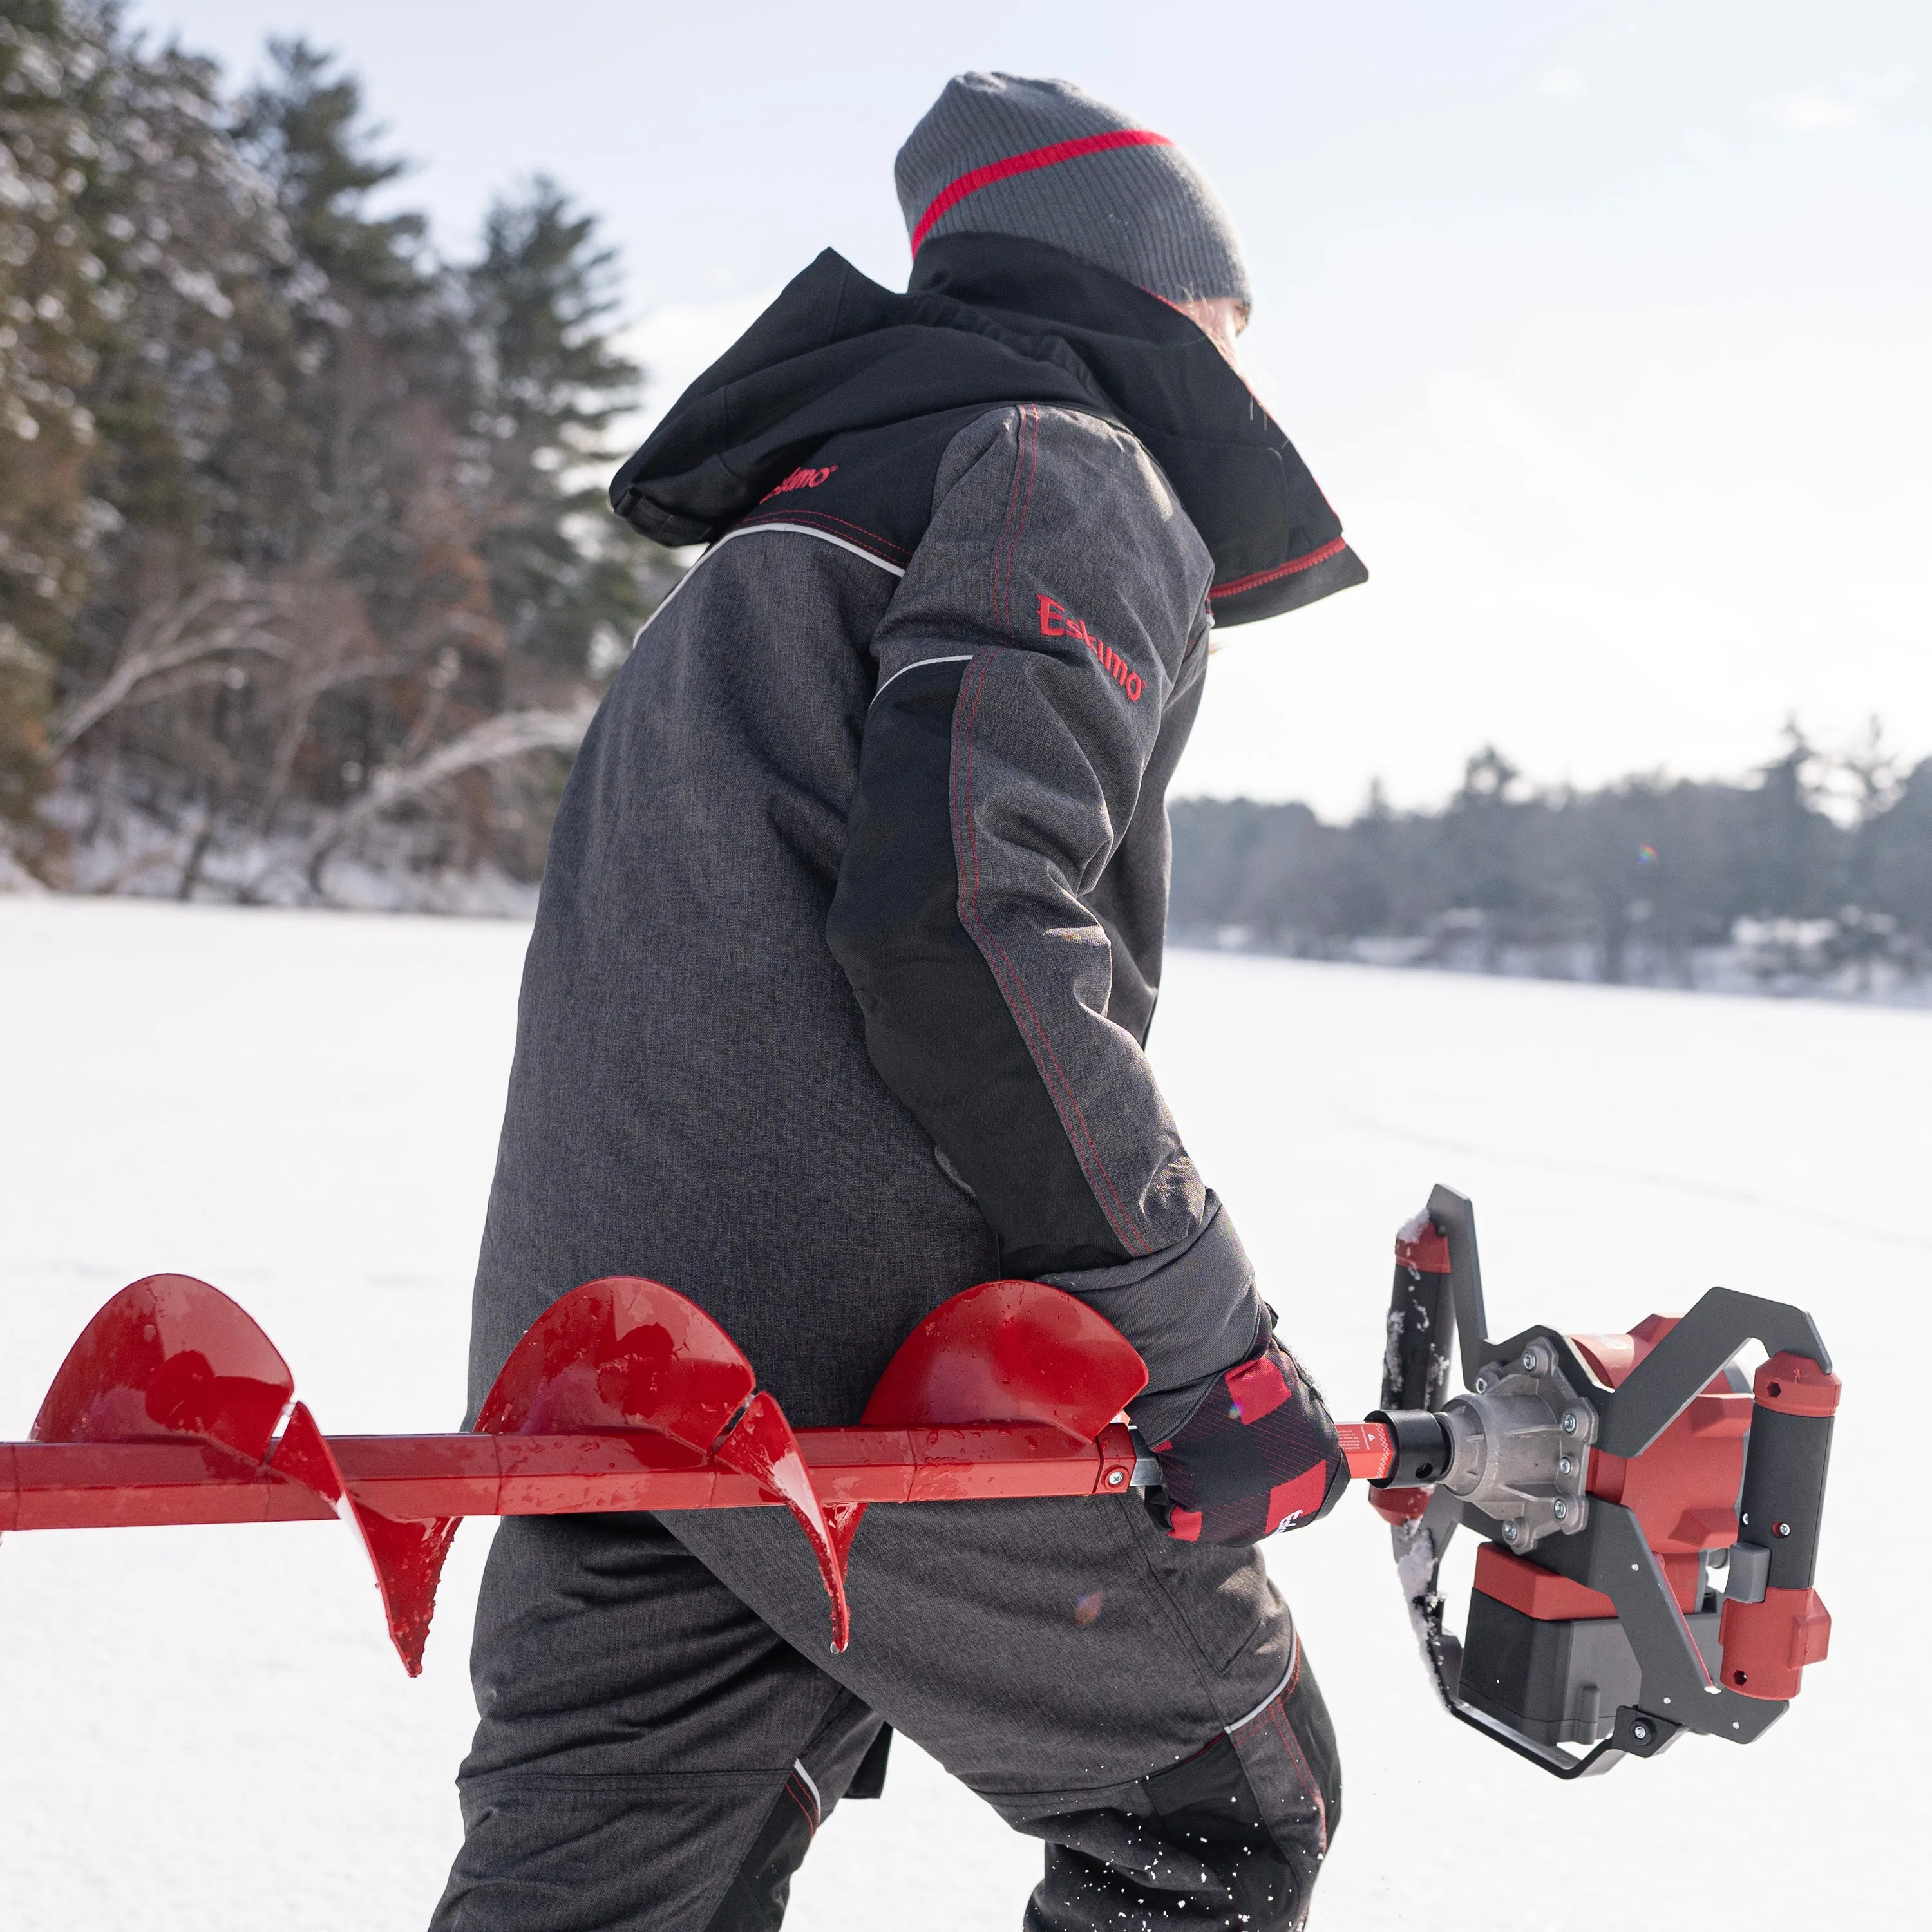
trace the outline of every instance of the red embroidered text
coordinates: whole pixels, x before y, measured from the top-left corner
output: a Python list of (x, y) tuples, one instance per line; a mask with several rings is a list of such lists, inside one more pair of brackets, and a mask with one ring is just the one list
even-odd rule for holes
[(1041, 593), (1038, 597), (1040, 629), (1042, 636), (1070, 636), (1082, 640), (1132, 703), (1138, 701), (1144, 689), (1143, 680), (1112, 648), (1090, 632), (1083, 621), (1070, 615), (1056, 599)]
[(826, 482), (838, 466), (835, 464), (819, 468), (801, 467), (794, 470), (760, 499), (761, 502), (794, 490), (815, 488)]

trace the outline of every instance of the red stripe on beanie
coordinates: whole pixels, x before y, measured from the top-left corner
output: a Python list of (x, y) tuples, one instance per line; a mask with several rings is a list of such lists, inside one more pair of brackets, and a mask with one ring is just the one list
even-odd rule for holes
[(932, 199), (911, 234), (910, 250), (915, 256), (931, 228), (952, 208), (976, 192), (1002, 179), (1092, 154), (1130, 146), (1174, 145), (1168, 137), (1150, 130), (1124, 128), (1053, 143), (974, 169), (952, 181)]

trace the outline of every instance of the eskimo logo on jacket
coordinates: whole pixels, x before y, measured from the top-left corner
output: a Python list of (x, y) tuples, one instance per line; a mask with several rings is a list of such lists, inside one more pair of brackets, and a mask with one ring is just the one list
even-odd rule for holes
[(1126, 694), (1130, 702), (1138, 702), (1144, 689), (1143, 680), (1109, 646), (1090, 632), (1083, 621), (1070, 615), (1058, 600), (1041, 593), (1037, 598), (1040, 634), (1048, 637), (1070, 636), (1084, 642), (1102, 667)]
[(824, 483), (839, 466), (834, 464), (819, 468), (801, 467), (795, 469), (758, 500), (767, 501), (778, 495), (797, 489), (815, 488)]

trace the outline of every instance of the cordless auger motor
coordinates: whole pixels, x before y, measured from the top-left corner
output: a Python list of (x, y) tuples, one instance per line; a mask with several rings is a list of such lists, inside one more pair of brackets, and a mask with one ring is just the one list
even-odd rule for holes
[[(442, 1564), (463, 1516), (780, 1505), (800, 1523), (829, 1594), (834, 1648), (848, 1642), (847, 1563), (869, 1506), (1042, 1496), (1118, 1496), (1160, 1480), (1123, 1413), (1147, 1379), (1136, 1351), (1085, 1303), (1036, 1281), (988, 1282), (956, 1295), (922, 1321), (890, 1362), (857, 1427), (795, 1431), (728, 1334), (663, 1284), (628, 1277), (590, 1282), (555, 1302), (518, 1342), (467, 1434), (326, 1438), (268, 1336), (236, 1303), (194, 1278), (157, 1275), (125, 1288), (96, 1313), (58, 1370), (26, 1442), (0, 1444), (0, 1530), (349, 1518), (371, 1559), (394, 1645), (412, 1676), (419, 1670)], [(1812, 1586), (1838, 1382), (1809, 1316), (1790, 1306), (1714, 1288), (1681, 1320), (1652, 1316), (1626, 1335), (1571, 1336), (1533, 1328), (1503, 1343), (1489, 1341), (1469, 1203), (1441, 1186), (1398, 1239), (1380, 1412), (1337, 1432), (1392, 1532), (1398, 1573), (1432, 1678), (1451, 1714), (1565, 1778), (1657, 1752), (1688, 1730), (1749, 1742), (1784, 1713), (1807, 1664), (1824, 1657), (1830, 1621)], [(1483, 1537), (1463, 1640), (1445, 1634), (1438, 1580), (1443, 1551), (1459, 1523)], [(1771, 1353), (1748, 1386), (1731, 1358), (1754, 1337)], [(1460, 1332), (1464, 1393), (1447, 1396), (1451, 1346)]]
[[(1534, 1327), (1501, 1342), (1489, 1340), (1472, 1212), (1467, 1199), (1438, 1186), (1425, 1211), (1399, 1234), (1382, 1396), (1392, 1462), (1373, 1482), (1371, 1503), (1390, 1524), (1396, 1563), (1426, 1664), (1450, 1713), (1564, 1778), (1605, 1771), (1624, 1755), (1651, 1757), (1688, 1730), (1749, 1743), (1783, 1715), (1806, 1666), (1826, 1656), (1831, 1620), (1813, 1585), (1838, 1381), (1810, 1317), (1791, 1306), (1714, 1288), (1682, 1318), (1651, 1316), (1625, 1335), (1568, 1336)], [(1444, 1552), (1459, 1523), (1483, 1536), (1462, 1640), (1446, 1635), (1437, 1578)], [(1770, 1353), (1748, 1384), (1731, 1358), (1752, 1339)], [(1463, 1393), (1446, 1397), (1451, 1349), (1460, 1333)]]

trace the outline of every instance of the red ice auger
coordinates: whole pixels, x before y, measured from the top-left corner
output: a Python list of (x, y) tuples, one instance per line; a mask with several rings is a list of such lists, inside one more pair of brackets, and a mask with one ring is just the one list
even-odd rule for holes
[[(268, 1338), (236, 1304), (200, 1280), (161, 1274), (122, 1289), (90, 1322), (58, 1372), (26, 1442), (0, 1444), (0, 1530), (350, 1518), (367, 1547), (398, 1654), (418, 1673), (443, 1561), (463, 1516), (768, 1506), (788, 1508), (808, 1540), (830, 1600), (832, 1647), (847, 1644), (846, 1563), (863, 1512), (875, 1504), (1122, 1494), (1160, 1481), (1122, 1413), (1147, 1378), (1136, 1351), (1076, 1298), (1034, 1281), (993, 1281), (963, 1292), (928, 1316), (892, 1358), (857, 1427), (795, 1430), (725, 1331), (670, 1288), (634, 1277), (590, 1282), (554, 1304), (514, 1348), (468, 1433), (325, 1438)], [(1687, 1729), (1749, 1742), (1784, 1712), (1805, 1664), (1823, 1657), (1829, 1621), (1811, 1586), (1837, 1382), (1810, 1318), (1794, 1308), (1715, 1288), (1678, 1322), (1653, 1316), (1626, 1336), (1566, 1336), (1541, 1328), (1488, 1342), (1469, 1203), (1442, 1187), (1400, 1237), (1381, 1412), (1338, 1430), (1352, 1474), (1372, 1480), (1433, 1679), (1452, 1714), (1564, 1778), (1656, 1752)], [(1436, 1576), (1443, 1549), (1458, 1522), (1484, 1535), (1464, 1640), (1445, 1635)], [(1750, 1394), (1730, 1358), (1753, 1336), (1772, 1352)], [(1460, 1325), (1466, 1393), (1444, 1400), (1451, 1342)], [(1721, 1612), (1708, 1574), (1714, 1558), (1728, 1564)]]

